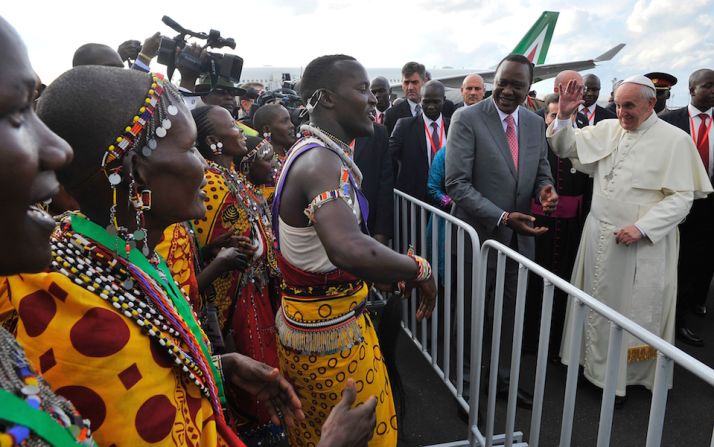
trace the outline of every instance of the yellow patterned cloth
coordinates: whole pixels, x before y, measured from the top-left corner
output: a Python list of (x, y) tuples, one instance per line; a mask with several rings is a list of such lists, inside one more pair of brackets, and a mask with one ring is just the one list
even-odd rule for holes
[[(222, 415), (216, 413), (211, 402), (181, 368), (175, 365), (174, 359), (156, 338), (146, 332), (149, 322), (146, 318), (141, 328), (127, 308), (113, 306), (104, 289), (95, 282), (100, 275), (107, 285), (123, 281), (115, 290), (127, 296), (132, 292), (137, 293), (131, 301), (135, 307), (144, 302), (137, 284), (148, 277), (129, 272), (134, 269), (149, 274), (135, 264), (127, 263), (126, 279), (117, 280), (120, 270), (110, 270), (111, 260), (100, 253), (111, 253), (109, 249), (92, 240), (87, 233), (73, 233), (75, 222), (91, 226), (98, 236), (108, 239), (113, 238), (100, 227), (73, 215), (71, 221), (63, 221), (58, 231), (52, 236), (54, 271), (35, 274), (23, 274), (2, 278), (0, 309), (14, 308), (19, 318), (16, 336), (34, 369), (43, 375), (54, 391), (70, 400), (83, 417), (90, 419), (95, 441), (102, 446), (137, 446), (142, 445), (208, 447), (228, 445), (243, 445), (228, 429)], [(159, 329), (163, 343), (171, 343), (185, 352), (189, 351), (185, 339), (176, 332), (169, 334), (168, 327)], [(83, 246), (73, 245), (70, 241), (85, 241)], [(166, 290), (157, 282), (152, 282), (158, 290)]]
[(198, 286), (197, 276), (198, 268), (196, 256), (196, 249), (190, 223), (177, 223), (166, 228), (159, 243), (154, 250), (165, 259), (168, 266), (174, 279), (179, 285), (181, 290), (190, 300), (195, 312), (198, 313), (205, 307)]
[(159, 345), (148, 337), (134, 324), (97, 296), (72, 282), (61, 273), (41, 273), (8, 277), (9, 303), (19, 312), (17, 338), (35, 369), (40, 372), (56, 392), (72, 401), (82, 415), (90, 419), (95, 440), (99, 445), (134, 446), (150, 444), (160, 446), (220, 446), (213, 410), (210, 403), (186, 377), (177, 373), (172, 360)]
[(348, 378), (355, 379), (357, 393), (356, 404), (364, 403), (371, 395), (377, 398), (376, 418), (377, 424), (369, 447), (392, 447), (397, 445), (397, 419), (387, 372), (372, 322), (364, 308), (369, 288), (367, 284), (343, 272), (332, 274), (331, 280), (320, 280), (321, 274), (301, 272), (279, 256), (278, 262), (285, 279), (282, 285), (282, 305), (276, 320), (279, 341), (278, 350), (281, 371), (293, 384), (301, 400), (307, 419), (288, 431), (291, 447), (315, 447), (319, 441), (321, 427), (333, 407), (340, 401), (342, 391)]

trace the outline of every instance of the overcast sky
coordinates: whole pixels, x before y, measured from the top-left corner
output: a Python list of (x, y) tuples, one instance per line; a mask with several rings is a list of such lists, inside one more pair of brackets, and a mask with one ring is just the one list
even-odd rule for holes
[[(49, 81), (70, 67), (74, 50), (83, 43), (98, 42), (115, 47), (126, 39), (142, 40), (156, 31), (172, 37), (175, 33), (160, 21), (165, 13), (185, 27), (197, 31), (220, 30), (223, 36), (236, 38), (237, 46), (235, 52), (244, 58), (246, 67), (275, 66), (304, 66), (313, 58), (324, 54), (343, 53), (354, 56), (367, 67), (399, 67), (408, 60), (418, 60), (430, 68), (449, 66), (456, 68), (489, 68), (511, 50), (543, 10), (559, 11), (560, 15), (546, 63), (593, 58), (620, 42), (628, 44), (613, 61), (602, 64), (593, 71), (602, 78), (603, 97), (609, 93), (610, 80), (653, 71), (668, 71), (678, 78), (670, 104), (683, 105), (688, 102), (687, 77), (697, 68), (714, 68), (714, 0), (603, 0), (599, 2), (576, 2), (552, 1), (543, 2), (468, 0), (275, 0), (191, 1), (153, 2), (101, 1), (21, 1), (5, 0), (0, 14), (16, 28), (28, 46), (33, 66), (44, 81)], [(544, 81), (534, 86), (540, 95), (552, 89), (552, 82)]]

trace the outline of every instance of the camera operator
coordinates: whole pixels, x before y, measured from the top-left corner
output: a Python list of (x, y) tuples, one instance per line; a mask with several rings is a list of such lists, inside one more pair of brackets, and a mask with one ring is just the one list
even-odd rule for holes
[(245, 92), (240, 98), (239, 108), (237, 119), (250, 127), (254, 128), (253, 123), (253, 115), (251, 112), (253, 109), (253, 105), (259, 97), (259, 92), (255, 89), (251, 87), (245, 88), (244, 86)]

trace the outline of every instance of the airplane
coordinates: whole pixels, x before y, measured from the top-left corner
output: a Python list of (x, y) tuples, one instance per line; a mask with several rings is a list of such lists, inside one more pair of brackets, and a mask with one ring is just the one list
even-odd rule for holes
[[(533, 83), (554, 77), (561, 71), (566, 70), (580, 71), (594, 68), (597, 63), (611, 60), (626, 44), (621, 43), (597, 57), (590, 59), (550, 64), (544, 64), (548, 52), (559, 14), (553, 11), (544, 11), (515, 47), (511, 53), (523, 54), (535, 64)], [(302, 73), (302, 67), (244, 67), (239, 83), (258, 82), (264, 85), (267, 90), (273, 90), (298, 81)], [(486, 84), (486, 90), (491, 90), (491, 86), (495, 73), (495, 67), (483, 70), (475, 69), (456, 69), (449, 67), (438, 69), (428, 69), (432, 79), (441, 81), (447, 89), (447, 98), (453, 100), (460, 101), (459, 89), (465, 76), (471, 73), (478, 73), (483, 77)], [(404, 95), (401, 86), (401, 68), (366, 68), (370, 79), (379, 76), (384, 76), (389, 81), (393, 97), (400, 97)]]

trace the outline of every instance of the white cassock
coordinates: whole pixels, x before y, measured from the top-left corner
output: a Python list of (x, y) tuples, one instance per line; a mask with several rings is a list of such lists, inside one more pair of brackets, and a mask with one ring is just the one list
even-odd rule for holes
[[(571, 279), (571, 283), (656, 335), (670, 342), (674, 341), (679, 241), (678, 224), (687, 216), (694, 198), (705, 197), (713, 189), (691, 137), (681, 130), (661, 120), (653, 113), (636, 131), (625, 131), (617, 120), (603, 120), (596, 126), (574, 129), (569, 124), (561, 128), (553, 122), (546, 132), (552, 151), (562, 158), (569, 158), (577, 169), (594, 177), (592, 205), (585, 224)], [(609, 335), (609, 321), (587, 309), (580, 362), (584, 368), (584, 375), (593, 383), (604, 389)], [(616, 394), (624, 396), (626, 385), (639, 384), (651, 389), (654, 382), (656, 351), (639, 340), (626, 333), (621, 354)], [(632, 245), (616, 244), (615, 232), (634, 223), (647, 236)], [(561, 353), (563, 364), (568, 364), (568, 347), (573, 334), (570, 327), (571, 303), (569, 301)]]

